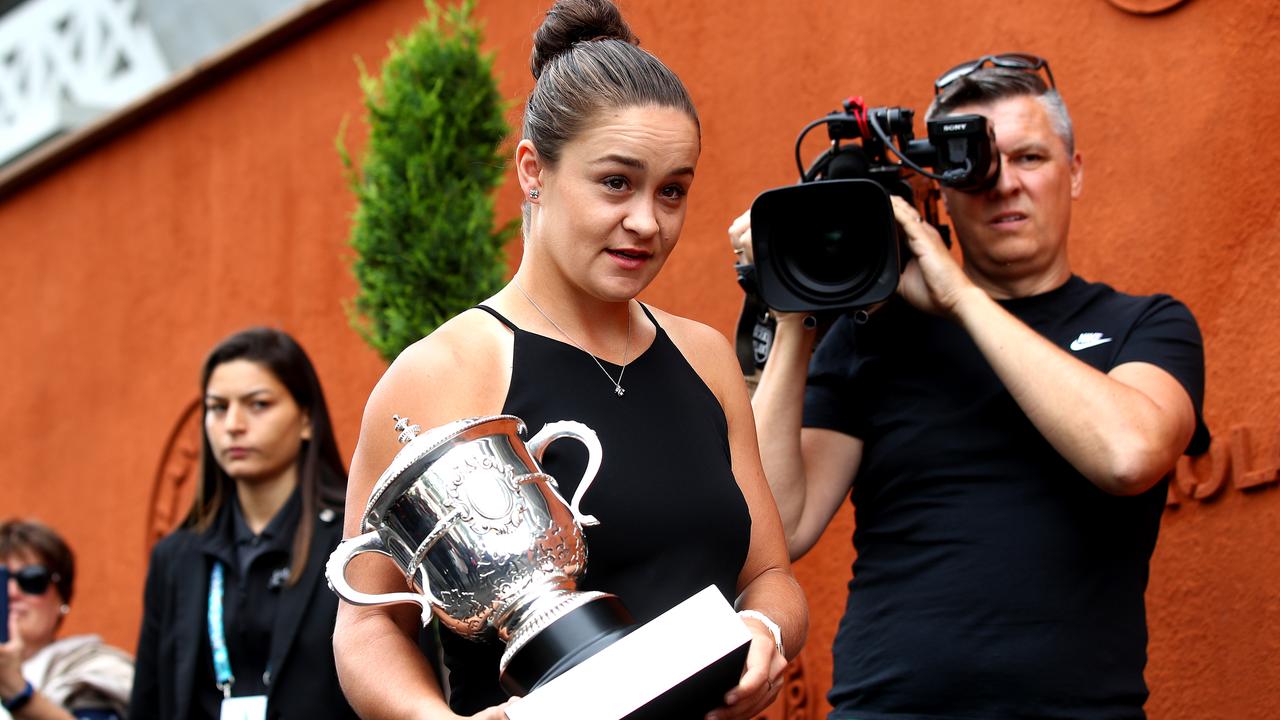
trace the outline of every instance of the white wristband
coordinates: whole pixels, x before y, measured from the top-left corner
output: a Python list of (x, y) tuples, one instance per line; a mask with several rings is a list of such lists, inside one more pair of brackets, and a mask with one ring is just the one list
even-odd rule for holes
[(748, 609), (739, 611), (738, 615), (743, 618), (749, 618), (754, 619), (760, 622), (772, 633), (778, 654), (785, 657), (781, 631), (778, 625), (768, 617), (762, 613), (758, 611)]

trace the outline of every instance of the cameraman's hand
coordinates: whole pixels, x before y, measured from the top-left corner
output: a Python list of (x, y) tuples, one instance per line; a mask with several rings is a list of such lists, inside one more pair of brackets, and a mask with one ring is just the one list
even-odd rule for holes
[[(751, 213), (749, 209), (733, 220), (728, 230), (731, 247), (735, 255), (735, 263), (754, 264), (751, 228)], [(793, 313), (779, 312), (770, 308), (769, 313), (776, 320), (779, 327), (786, 326), (794, 326), (801, 329), (810, 329), (810, 326), (804, 326), (805, 314), (801, 313)]]
[(906, 236), (908, 246), (913, 256), (902, 273), (897, 292), (916, 308), (936, 315), (953, 316), (958, 302), (967, 291), (976, 287), (953, 258), (936, 229), (924, 221), (916, 209), (900, 197), (891, 195), (894, 216)]
[(731, 247), (736, 257), (736, 263), (754, 264), (750, 220), (750, 208), (748, 210), (733, 220), (728, 230)]

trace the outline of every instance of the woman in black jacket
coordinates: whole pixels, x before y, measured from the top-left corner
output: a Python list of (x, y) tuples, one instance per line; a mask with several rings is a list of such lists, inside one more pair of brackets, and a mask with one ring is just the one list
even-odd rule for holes
[(341, 514), (346, 478), (315, 369), (302, 349), (288, 334), (268, 328), (252, 328), (226, 338), (213, 349), (203, 367), (204, 421), (200, 481), (185, 525), (156, 545), (150, 560), (131, 705), (131, 719), (220, 718), (224, 709), (237, 718), (354, 718), (336, 679), (331, 641), (337, 601), (323, 580), (325, 560), (341, 538)]

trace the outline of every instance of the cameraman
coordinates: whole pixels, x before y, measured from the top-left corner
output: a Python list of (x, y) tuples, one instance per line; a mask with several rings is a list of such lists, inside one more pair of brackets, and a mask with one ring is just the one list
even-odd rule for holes
[[(845, 315), (836, 320), (820, 343), (800, 314), (779, 316), (772, 351), (753, 400), (764, 466), (782, 514), (793, 559), (814, 545), (850, 488), (856, 514), (854, 579), (834, 645), (833, 718), (1142, 718), (1147, 691), (1143, 678), (1147, 637), (1143, 596), (1166, 494), (1165, 477), (1183, 452), (1205, 452), (1209, 435), (1200, 417), (1204, 356), (1197, 324), (1186, 306), (1167, 296), (1130, 296), (1071, 274), (1067, 249), (1071, 204), (1082, 192), (1083, 168), (1067, 112), (1043, 59), (1004, 54), (962, 64), (939, 78), (929, 118), (974, 112), (989, 118), (1003, 167), (994, 188), (972, 195), (944, 187), (943, 197), (964, 257), (962, 267), (911, 205), (893, 197), (893, 211), (914, 256), (901, 276), (898, 295), (860, 324)], [(750, 219), (744, 214), (729, 230), (735, 253), (750, 253)]]

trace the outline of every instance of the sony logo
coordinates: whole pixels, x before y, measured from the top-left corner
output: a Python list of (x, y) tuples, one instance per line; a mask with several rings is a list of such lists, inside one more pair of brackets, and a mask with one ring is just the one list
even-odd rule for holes
[(961, 131), (967, 129), (967, 123), (955, 123), (953, 124), (947, 124), (943, 126), (944, 133), (945, 132)]

